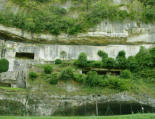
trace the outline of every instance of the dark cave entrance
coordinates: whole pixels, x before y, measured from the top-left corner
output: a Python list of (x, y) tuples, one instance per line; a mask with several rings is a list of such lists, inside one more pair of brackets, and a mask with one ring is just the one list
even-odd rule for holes
[(0, 86), (3, 87), (11, 87), (11, 84), (10, 83), (6, 83), (0, 82)]
[(16, 58), (25, 59), (34, 59), (34, 53), (21, 52), (16, 52), (16, 57), (15, 55)]
[[(103, 116), (120, 115), (124, 115), (138, 113), (153, 113), (155, 112), (155, 108), (152, 107), (148, 105), (142, 105), (138, 103), (122, 102), (108, 102), (106, 103), (98, 103), (98, 116)], [(83, 105), (78, 107), (74, 107), (70, 108), (69, 105), (67, 105), (56, 112), (55, 113), (54, 115), (72, 116), (91, 116), (96, 115), (96, 104), (90, 104), (86, 103)]]

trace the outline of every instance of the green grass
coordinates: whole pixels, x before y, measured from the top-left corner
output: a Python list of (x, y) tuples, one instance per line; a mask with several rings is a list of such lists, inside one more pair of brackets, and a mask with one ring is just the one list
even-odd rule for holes
[(17, 88), (5, 87), (0, 87), (0, 89), (2, 89), (10, 91), (19, 91), (24, 89), (21, 88)]
[(82, 117), (78, 117), (80, 116), (74, 117), (22, 117), (8, 116), (1, 116), (0, 119), (155, 119), (155, 114), (137, 114), (133, 115), (129, 115), (117, 116), (101, 116), (97, 117), (93, 116), (88, 117), (90, 116)]

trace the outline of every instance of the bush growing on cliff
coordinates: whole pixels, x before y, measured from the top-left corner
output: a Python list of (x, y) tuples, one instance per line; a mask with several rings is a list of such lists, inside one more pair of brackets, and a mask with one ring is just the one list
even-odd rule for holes
[(127, 63), (127, 68), (131, 70), (129, 71), (138, 71), (139, 69), (139, 65), (135, 57), (134, 56), (130, 56), (129, 58), (128, 56)]
[(38, 76), (39, 75), (35, 72), (29, 72), (29, 78), (33, 80), (37, 78)]
[(53, 67), (49, 65), (45, 65), (44, 68), (44, 72), (47, 74), (51, 74), (53, 71)]
[(0, 73), (5, 72), (7, 72), (9, 68), (9, 61), (6, 59), (0, 59)]
[(110, 69), (115, 68), (115, 60), (112, 58), (108, 58), (106, 65), (106, 68)]
[(106, 87), (118, 90), (122, 91), (126, 90), (130, 90), (129, 89), (131, 85), (129, 80), (124, 80), (116, 76), (108, 76), (103, 80), (99, 80), (99, 86), (104, 87)]
[(120, 76), (121, 78), (130, 79), (132, 76), (131, 72), (129, 71), (131, 70), (123, 70), (122, 72), (121, 70)]
[(146, 79), (150, 79), (147, 81), (155, 81), (155, 68), (151, 69), (147, 68), (138, 72), (138, 75), (141, 75), (139, 76)]
[(77, 82), (81, 83), (85, 83), (86, 77), (86, 75), (84, 74), (74, 73), (74, 78)]
[(75, 61), (74, 64), (82, 68), (86, 67), (87, 65), (87, 55), (84, 53), (80, 53), (79, 57), (78, 55), (78, 60)]
[(101, 78), (97, 73), (96, 71), (89, 71), (87, 75), (87, 77), (85, 83), (86, 85), (94, 87), (97, 86), (98, 83)]
[(88, 65), (89, 67), (102, 68), (103, 65), (102, 61), (91, 61), (93, 62), (88, 61)]
[(58, 74), (57, 73), (53, 73), (52, 75), (51, 73), (50, 82), (49, 80), (50, 84), (57, 84), (58, 82)]
[(141, 47), (140, 50), (136, 55), (136, 57), (135, 57), (138, 63), (140, 68), (143, 69), (146, 67), (152, 67), (152, 60), (149, 50), (143, 47)]
[(62, 60), (60, 59), (56, 59), (55, 62), (55, 64), (61, 64), (62, 62)]
[(150, 52), (152, 60), (153, 66), (155, 66), (155, 47), (154, 47), (150, 49)]
[(67, 67), (69, 68), (64, 69), (61, 73), (59, 78), (62, 80), (70, 80), (74, 78), (73, 71), (71, 67)]
[(106, 52), (99, 50), (98, 53), (98, 57), (99, 55), (102, 59), (102, 66), (105, 67), (106, 67), (106, 66), (108, 59), (108, 54)]
[(117, 68), (123, 69), (127, 68), (127, 62), (125, 50), (124, 52), (123, 50), (119, 52), (116, 58), (116, 64)]

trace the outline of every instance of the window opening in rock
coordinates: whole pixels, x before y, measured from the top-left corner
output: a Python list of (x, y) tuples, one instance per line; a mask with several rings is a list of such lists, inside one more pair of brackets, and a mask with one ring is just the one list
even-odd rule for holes
[(22, 52), (16, 52), (16, 58), (25, 59), (34, 59), (34, 53), (30, 53)]

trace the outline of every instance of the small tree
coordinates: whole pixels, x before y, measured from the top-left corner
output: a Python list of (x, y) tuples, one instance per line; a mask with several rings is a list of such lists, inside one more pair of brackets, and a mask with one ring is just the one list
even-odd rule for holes
[(152, 60), (151, 55), (149, 51), (150, 50), (145, 49), (147, 48), (141, 47), (140, 50), (136, 55), (136, 59), (141, 69), (142, 68), (148, 67), (152, 66), (152, 61), (151, 58)]
[(64, 60), (67, 55), (68, 54), (64, 51), (61, 51), (60, 53), (60, 57)]
[(98, 57), (99, 55), (102, 59), (103, 66), (105, 67), (107, 63), (108, 59), (108, 54), (103, 51), (99, 50), (98, 53)]
[(111, 69), (115, 67), (115, 60), (112, 58), (108, 58), (106, 65), (107, 68)]
[(9, 61), (6, 59), (1, 59), (0, 62), (0, 73), (5, 72), (7, 72), (9, 68)]
[(127, 67), (127, 63), (125, 50), (124, 52), (123, 50), (119, 52), (116, 58), (116, 64), (117, 68), (124, 69)]
[(79, 57), (78, 58), (77, 63), (79, 67), (86, 67), (87, 65), (87, 55), (84, 53), (80, 53)]

